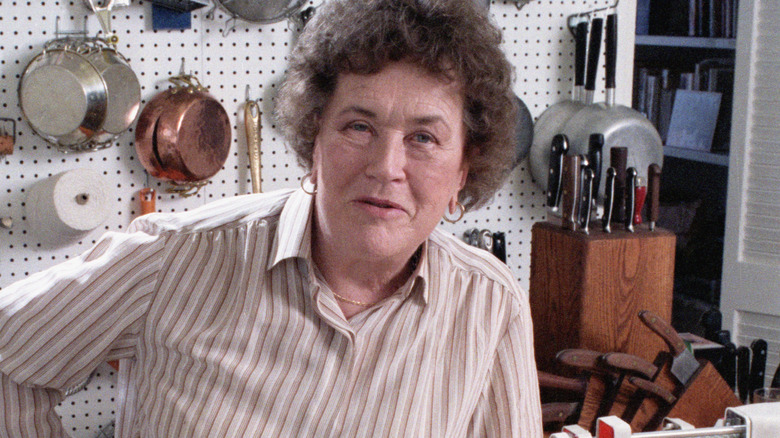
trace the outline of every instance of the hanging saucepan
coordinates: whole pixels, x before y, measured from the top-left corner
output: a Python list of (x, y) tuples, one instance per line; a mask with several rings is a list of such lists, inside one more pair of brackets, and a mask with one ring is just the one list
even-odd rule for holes
[(96, 132), (101, 130), (107, 113), (108, 95), (105, 82), (98, 69), (81, 54), (87, 50), (81, 41), (55, 40), (45, 46), (43, 52), (34, 58), (27, 66), (23, 72), (19, 87), (19, 100), (23, 115), (36, 133), (62, 150), (80, 149), (89, 142)]
[(28, 64), (22, 76), (19, 87), (19, 99), (23, 115), (36, 133), (65, 152), (101, 149), (108, 146), (133, 123), (138, 113), (140, 102), (140, 84), (125, 58), (104, 40), (96, 38), (54, 39), (46, 44), (43, 51)]
[(516, 167), (528, 154), (531, 146), (534, 132), (534, 123), (530, 112), (527, 106), (519, 96), (515, 96), (518, 106), (518, 110), (516, 118), (516, 147), (515, 156), (512, 167)]
[(231, 140), (231, 131), (230, 122), (226, 111), (193, 76), (181, 75), (169, 79), (175, 86), (155, 96), (141, 111), (136, 128), (136, 139), (135, 146), (141, 163), (151, 175), (157, 178), (170, 181), (175, 185), (171, 191), (187, 196), (194, 194), (215, 174), (221, 169), (227, 159)]
[[(546, 191), (548, 187), (548, 179), (550, 164), (550, 157), (551, 143), (554, 136), (560, 133), (568, 119), (587, 104), (592, 103), (598, 69), (603, 19), (594, 19), (592, 24), (593, 28), (590, 34), (590, 50), (586, 50), (588, 31), (588, 21), (583, 21), (577, 25), (575, 35), (575, 63), (574, 88), (572, 98), (558, 102), (547, 108), (537, 120), (534, 126), (533, 140), (530, 151), (530, 168), (532, 176), (538, 185)], [(586, 78), (586, 53), (587, 55), (587, 81)], [(586, 90), (583, 95), (583, 84)]]
[(307, 0), (214, 0), (214, 3), (231, 15), (231, 18), (226, 24), (223, 34), (224, 35), (231, 31), (235, 25), (229, 24), (238, 19), (254, 23), (267, 24), (278, 22), (293, 17)]
[(100, 131), (91, 139), (91, 143), (98, 145), (110, 143), (131, 126), (139, 112), (141, 99), (140, 84), (136, 76), (125, 57), (102, 40), (93, 40), (97, 48), (89, 52), (86, 57), (100, 73), (105, 82), (108, 94), (108, 103), (106, 117)]
[[(622, 146), (628, 148), (628, 166), (636, 168), (644, 178), (649, 165), (655, 163), (661, 166), (663, 159), (663, 144), (657, 130), (647, 118), (634, 109), (615, 103), (615, 85), (617, 61), (617, 15), (613, 14), (607, 17), (606, 38), (606, 102), (590, 105), (581, 109), (569, 119), (562, 131), (569, 139), (570, 149), (568, 155), (587, 154), (591, 134), (602, 134), (604, 138), (604, 162), (608, 160), (610, 147)], [(602, 174), (595, 177), (605, 180), (608, 166), (602, 166)]]

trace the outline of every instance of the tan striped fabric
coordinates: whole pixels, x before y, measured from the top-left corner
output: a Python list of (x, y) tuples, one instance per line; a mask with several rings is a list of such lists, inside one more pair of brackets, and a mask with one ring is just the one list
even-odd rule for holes
[(134, 221), (128, 233), (108, 233), (93, 249), (79, 257), (0, 290), (0, 370), (2, 374), (0, 435), (14, 437), (62, 436), (63, 432), (51, 408), (60, 400), (59, 390), (78, 384), (103, 360), (121, 359), (117, 437), (542, 437), (538, 388), (533, 356), (530, 314), (527, 299), (506, 267), (484, 251), (473, 249), (437, 229), (423, 246), (421, 260), (413, 276), (395, 295), (346, 321), (331, 291), (318, 279), (310, 260), (311, 197), (299, 190), (236, 197), (181, 214), (153, 214)]

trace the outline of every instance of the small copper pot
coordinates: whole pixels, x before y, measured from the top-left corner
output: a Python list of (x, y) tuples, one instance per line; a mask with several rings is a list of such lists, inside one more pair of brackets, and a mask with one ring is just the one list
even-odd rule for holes
[(193, 76), (184, 75), (170, 78), (175, 86), (157, 95), (149, 101), (140, 114), (136, 128), (136, 139), (135, 146), (141, 163), (152, 176), (188, 187), (196, 187), (218, 172), (224, 164), (229, 153), (231, 138), (231, 130), (229, 118), (225, 110)]

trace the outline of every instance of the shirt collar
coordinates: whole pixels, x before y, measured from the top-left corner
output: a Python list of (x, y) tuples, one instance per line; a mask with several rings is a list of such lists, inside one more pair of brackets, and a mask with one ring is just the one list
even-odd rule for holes
[[(283, 260), (290, 258), (302, 258), (312, 262), (311, 249), (313, 202), (313, 197), (299, 188), (293, 192), (286, 202), (282, 210), (274, 238), (271, 254), (267, 267), (267, 271), (271, 269)], [(413, 280), (410, 288), (406, 289), (405, 293), (410, 294), (419, 289), (424, 303), (428, 303), (428, 288), (429, 268), (428, 253), (429, 238), (423, 242), (420, 252), (420, 259), (412, 275)]]

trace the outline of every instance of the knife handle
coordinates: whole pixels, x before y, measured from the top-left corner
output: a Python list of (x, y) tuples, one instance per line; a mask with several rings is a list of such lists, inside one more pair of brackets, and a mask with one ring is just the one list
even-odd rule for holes
[(252, 193), (261, 193), (261, 160), (260, 156), (261, 126), (259, 106), (255, 100), (248, 100), (245, 105), (245, 126), (250, 167), (252, 188)]
[(648, 215), (649, 227), (651, 231), (654, 229), (659, 216), (660, 202), (660, 191), (661, 169), (659, 165), (655, 163), (649, 165), (648, 170), (648, 195), (649, 199), (648, 208)]
[(660, 386), (655, 384), (648, 380), (634, 376), (629, 377), (629, 382), (647, 393), (656, 397), (668, 405), (673, 405), (678, 399), (671, 392)]
[(749, 393), (750, 377), (749, 373), (750, 367), (750, 349), (744, 345), (737, 348), (737, 388), (740, 400), (743, 402), (747, 401)]
[[(585, 74), (587, 50), (588, 38), (588, 21), (583, 21), (577, 24), (575, 35), (575, 72), (574, 83), (575, 87), (583, 87), (585, 82)], [(578, 101), (582, 96), (573, 96)]]
[(652, 363), (640, 357), (625, 353), (617, 352), (611, 352), (601, 356), (601, 360), (607, 365), (621, 371), (627, 371), (641, 376), (647, 379), (653, 379), (658, 371), (658, 367)]
[(635, 213), (633, 219), (633, 224), (637, 226), (643, 223), (642, 211), (645, 203), (647, 192), (647, 187), (644, 182), (643, 178), (639, 177), (637, 179), (637, 186), (635, 190), (635, 198), (636, 202)]
[(611, 233), (611, 223), (614, 210), (615, 185), (616, 173), (615, 168), (609, 167), (606, 173), (605, 190), (604, 213), (602, 219), (602, 227), (604, 232)]
[(560, 363), (574, 368), (581, 369), (593, 372), (594, 371), (602, 372), (603, 370), (599, 364), (599, 359), (602, 353), (585, 349), (567, 349), (559, 351), (556, 355), (556, 360)]
[(591, 23), (590, 37), (587, 55), (586, 78), (585, 84), (586, 100), (586, 104), (593, 104), (594, 93), (596, 86), (597, 74), (600, 66), (599, 62), (601, 51), (601, 44), (604, 20), (601, 18), (594, 18)]
[(504, 263), (506, 263), (506, 251), (505, 232), (494, 232), (492, 238), (493, 236), (493, 241), (492, 252), (496, 257)]
[(562, 134), (557, 134), (552, 138), (550, 150), (548, 182), (547, 195), (547, 206), (556, 212), (560, 203), (561, 189), (561, 183), (563, 168), (563, 158), (567, 153), (569, 149), (568, 138)]
[(753, 391), (764, 386), (767, 351), (768, 346), (766, 341), (762, 339), (757, 339), (752, 342), (750, 347), (752, 352), (750, 375), (750, 383), (749, 392), (751, 398)]
[(602, 167), (603, 165), (602, 160), (604, 140), (604, 134), (596, 133), (590, 135), (588, 152), (589, 168), (594, 170), (593, 196), (594, 200), (598, 201), (600, 186), (600, 181), (602, 177)]
[(566, 377), (553, 374), (539, 370), (537, 374), (540, 388), (547, 388), (564, 390), (580, 394), (585, 394), (587, 383), (587, 379)]
[(584, 193), (581, 205), (582, 213), (582, 223), (581, 221), (582, 230), (585, 234), (589, 234), (589, 230), (592, 208), (592, 204), (594, 192), (594, 182), (595, 174), (594, 170), (590, 168), (586, 168), (584, 172), (584, 186), (583, 193)]
[(625, 229), (630, 232), (634, 232), (634, 228), (633, 224), (636, 207), (636, 188), (638, 184), (637, 170), (633, 167), (629, 167), (626, 172), (627, 187), (626, 188), (626, 211), (624, 219)]
[(626, 209), (625, 201), (626, 191), (626, 170), (628, 149), (625, 147), (612, 147), (610, 150), (610, 163), (611, 167), (615, 168), (615, 187), (613, 199), (613, 210), (612, 221), (618, 223), (623, 223), (625, 219)]
[(561, 199), (562, 223), (564, 229), (575, 231), (578, 227), (579, 202), (581, 166), (581, 157), (577, 155), (572, 156), (565, 156), (564, 159)]
[(153, 188), (145, 187), (139, 191), (139, 198), (141, 210), (141, 215), (143, 215), (156, 212), (156, 193)]
[(669, 323), (651, 311), (647, 310), (639, 311), (639, 318), (646, 326), (661, 337), (670, 348), (675, 357), (687, 349), (686, 345), (684, 341)]

